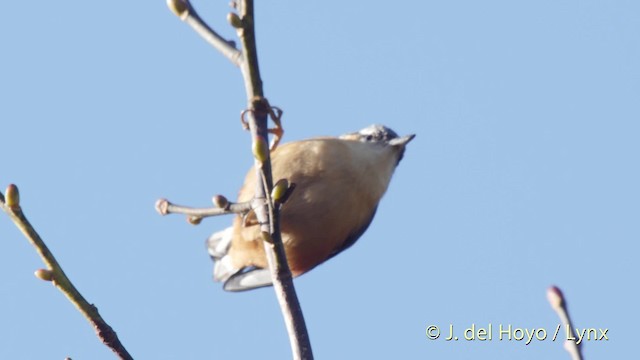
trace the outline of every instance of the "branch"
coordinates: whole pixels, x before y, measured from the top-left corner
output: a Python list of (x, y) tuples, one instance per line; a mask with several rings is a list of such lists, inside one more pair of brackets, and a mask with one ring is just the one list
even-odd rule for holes
[[(267, 199), (254, 197), (251, 201), (237, 203), (229, 202), (226, 197), (219, 195), (215, 195), (212, 200), (214, 207), (198, 208), (173, 204), (169, 201), (165, 199), (159, 199), (156, 203), (155, 208), (158, 213), (163, 216), (170, 214), (182, 214), (187, 215), (187, 220), (194, 225), (199, 225), (203, 218), (231, 214), (241, 215), (245, 220), (244, 226), (255, 225), (247, 222), (247, 217), (253, 209), (266, 203)], [(271, 194), (272, 201), (278, 207), (286, 202), (297, 185), (294, 183), (290, 183), (285, 179), (280, 179), (273, 187)]]
[[(552, 286), (547, 291), (548, 300), (551, 306), (556, 312), (560, 318), (561, 324), (571, 328), (571, 334), (574, 339), (578, 337), (574, 331), (574, 327), (568, 312), (566, 301), (560, 289), (556, 286)], [(581, 344), (577, 344), (575, 340), (566, 339), (564, 345), (565, 350), (570, 354), (573, 360), (584, 360), (581, 351)]]
[(178, 205), (172, 203), (165, 199), (159, 199), (156, 203), (156, 211), (162, 215), (173, 214), (171, 213), (188, 215), (188, 221), (195, 225), (199, 224), (203, 218), (208, 217), (230, 214), (235, 214), (246, 215), (252, 208), (254, 201), (239, 203), (231, 203), (224, 197), (220, 195), (213, 197), (214, 207), (204, 208), (196, 208)]
[(115, 332), (104, 320), (100, 315), (97, 308), (88, 302), (75, 287), (66, 275), (59, 264), (42, 239), (26, 218), (20, 206), (18, 188), (12, 184), (6, 188), (6, 199), (0, 192), (0, 206), (7, 214), (30, 242), (36, 249), (47, 267), (47, 269), (40, 269), (35, 272), (36, 276), (43, 280), (52, 282), (69, 300), (92, 325), (96, 331), (97, 335), (102, 342), (116, 353), (120, 359), (133, 359), (118, 338)]
[[(231, 61), (240, 68), (244, 81), (248, 105), (247, 110), (242, 113), (243, 124), (248, 124), (252, 139), (252, 146), (257, 179), (255, 193), (255, 198), (268, 200), (252, 207), (260, 226), (275, 292), (280, 304), (290, 340), (294, 359), (313, 359), (310, 342), (301, 308), (296, 294), (282, 241), (279, 224), (279, 208), (271, 198), (273, 183), (269, 148), (267, 142), (269, 131), (275, 134), (272, 148), (276, 146), (282, 134), (280, 123), (281, 111), (270, 106), (264, 94), (259, 70), (255, 35), (255, 22), (253, 0), (236, 0), (238, 14), (230, 13), (227, 18), (230, 24), (236, 29), (241, 45), (240, 55), (230, 49), (230, 42), (224, 40), (200, 19), (188, 0), (168, 0), (168, 4), (174, 13), (193, 27), (197, 32)], [(276, 130), (269, 130), (267, 126), (269, 115), (276, 124)]]
[[(304, 318), (294, 286), (282, 241), (279, 223), (279, 208), (272, 206), (270, 195), (273, 185), (271, 170), (270, 152), (265, 149), (268, 136), (267, 117), (272, 110), (264, 95), (259, 71), (255, 33), (255, 21), (253, 0), (240, 0), (239, 15), (243, 26), (237, 29), (241, 42), (244, 57), (240, 67), (243, 76), (248, 102), (248, 108), (252, 110), (249, 114), (249, 126), (253, 141), (253, 145), (257, 178), (262, 180), (256, 182), (255, 196), (259, 198), (266, 197), (268, 206), (263, 206), (253, 209), (264, 233), (269, 233), (272, 242), (265, 241), (264, 244), (276, 295), (279, 301), (289, 336), (294, 359), (314, 359)], [(263, 149), (262, 154), (255, 149)]]
[(234, 42), (226, 40), (217, 33), (204, 22), (192, 6), (188, 0), (167, 0), (167, 4), (173, 13), (189, 25), (207, 42), (219, 51), (235, 65), (240, 67), (241, 52), (235, 48)]

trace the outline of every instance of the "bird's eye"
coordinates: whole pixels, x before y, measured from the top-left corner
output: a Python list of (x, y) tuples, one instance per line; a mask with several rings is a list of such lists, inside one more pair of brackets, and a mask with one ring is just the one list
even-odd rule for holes
[(368, 142), (373, 140), (373, 136), (372, 135), (368, 135), (364, 138), (366, 139), (364, 140)]

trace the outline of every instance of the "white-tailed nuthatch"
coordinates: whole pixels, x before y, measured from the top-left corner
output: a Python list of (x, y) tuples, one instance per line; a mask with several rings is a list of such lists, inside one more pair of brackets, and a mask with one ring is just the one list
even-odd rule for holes
[[(380, 200), (387, 188), (396, 167), (403, 156), (406, 144), (413, 139), (415, 135), (400, 137), (391, 129), (380, 125), (373, 125), (354, 133), (346, 134), (337, 138), (331, 137), (316, 138), (283, 144), (271, 153), (273, 179), (286, 179), (296, 184), (296, 188), (281, 209), (280, 228), (289, 266), (294, 277), (299, 276), (351, 246), (366, 230), (373, 218)], [(271, 285), (272, 283), (259, 226), (245, 226), (242, 216), (236, 216), (231, 227), (211, 235), (207, 241), (207, 248), (214, 261), (214, 280), (224, 282), (224, 289), (228, 291), (240, 291)], [(238, 202), (250, 201), (254, 195), (256, 176), (253, 167), (247, 175), (238, 197)]]

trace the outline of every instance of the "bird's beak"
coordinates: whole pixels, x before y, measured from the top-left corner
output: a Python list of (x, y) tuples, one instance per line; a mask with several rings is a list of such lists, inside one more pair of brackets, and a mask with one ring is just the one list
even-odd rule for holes
[(392, 139), (389, 141), (389, 145), (394, 146), (403, 147), (411, 141), (415, 136), (415, 134), (410, 134), (412, 135), (409, 135)]

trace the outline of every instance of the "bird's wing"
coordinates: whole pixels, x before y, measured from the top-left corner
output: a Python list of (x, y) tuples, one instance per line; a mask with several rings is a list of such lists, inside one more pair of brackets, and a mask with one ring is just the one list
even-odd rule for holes
[(225, 291), (236, 292), (249, 290), (272, 285), (272, 280), (269, 269), (258, 268), (254, 267), (250, 267), (242, 270), (231, 276), (224, 284), (223, 288)]
[(325, 261), (330, 259), (351, 246), (360, 238), (367, 229), (371, 223), (374, 217), (377, 210), (377, 205), (373, 210), (370, 216), (363, 224), (363, 225), (351, 234), (336, 248), (331, 252)]

